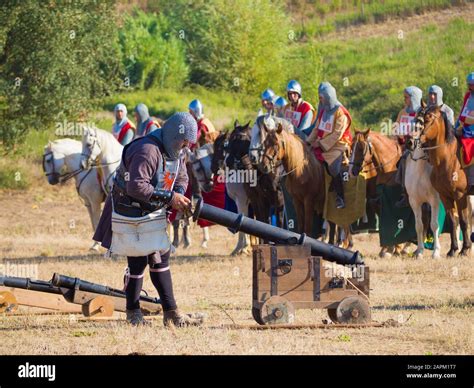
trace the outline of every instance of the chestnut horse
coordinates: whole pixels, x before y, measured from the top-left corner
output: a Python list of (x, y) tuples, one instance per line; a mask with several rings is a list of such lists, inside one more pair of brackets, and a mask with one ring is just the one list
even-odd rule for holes
[(438, 192), (445, 208), (450, 227), (451, 241), (451, 246), (447, 255), (452, 258), (458, 250), (457, 228), (458, 224), (457, 212), (463, 237), (463, 244), (459, 256), (470, 256), (472, 243), (470, 239), (471, 231), (471, 204), (469, 198), (467, 177), (457, 157), (458, 143), (454, 135), (454, 131), (445, 114), (437, 107), (430, 106), (420, 111), (416, 119), (422, 129), (420, 139), (423, 146), (428, 151), (430, 163), (433, 167), (430, 178), (433, 186)]
[[(272, 172), (277, 165), (282, 164), (286, 172), (285, 186), (293, 200), (297, 218), (298, 232), (311, 235), (313, 227), (314, 212), (322, 214), (324, 208), (325, 196), (325, 178), (324, 167), (315, 157), (311, 149), (296, 135), (283, 130), (282, 125), (278, 124), (277, 129), (273, 131), (267, 131), (267, 135), (263, 143), (263, 154), (260, 168), (267, 173)], [(345, 239), (342, 244), (344, 248), (350, 245), (350, 232), (348, 226), (341, 226), (344, 230)]]
[[(362, 172), (366, 175), (367, 188), (366, 193), (366, 199), (380, 218), (380, 206), (376, 205), (377, 199), (376, 186), (380, 184), (393, 184), (397, 168), (397, 164), (402, 154), (401, 146), (399, 145), (397, 140), (376, 132), (372, 132), (370, 128), (364, 131), (360, 131), (356, 130), (352, 146), (350, 174), (357, 175)], [(379, 257), (388, 257), (392, 254), (398, 255), (405, 252), (401, 243), (395, 246), (382, 246)]]

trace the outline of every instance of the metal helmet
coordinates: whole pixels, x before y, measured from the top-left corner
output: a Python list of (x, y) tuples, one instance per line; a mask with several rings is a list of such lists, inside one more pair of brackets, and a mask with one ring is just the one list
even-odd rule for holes
[(280, 109), (286, 106), (287, 105), (287, 101), (282, 97), (279, 97), (275, 100), (274, 105), (276, 109)]
[(468, 74), (467, 79), (466, 79), (468, 84), (474, 84), (474, 72), (470, 72), (472, 73)]
[(197, 99), (191, 101), (188, 107), (188, 108), (193, 114), (196, 119), (196, 120), (200, 120), (203, 116), (204, 115), (203, 110), (203, 106), (201, 102)]
[(272, 102), (273, 104), (273, 100), (275, 96), (275, 94), (273, 90), (269, 88), (267, 88), (261, 95), (261, 99), (267, 101)]
[(287, 93), (292, 92), (297, 93), (301, 98), (302, 94), (302, 91), (301, 86), (296, 80), (292, 80), (288, 83), (287, 88)]

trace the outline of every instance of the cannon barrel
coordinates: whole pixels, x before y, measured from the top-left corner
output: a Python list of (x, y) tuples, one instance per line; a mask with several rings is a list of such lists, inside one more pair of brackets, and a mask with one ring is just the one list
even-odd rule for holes
[[(121, 290), (116, 289), (106, 286), (82, 280), (81, 279), (67, 276), (56, 273), (54, 273), (51, 283), (55, 286), (63, 288), (73, 289), (77, 288), (82, 291), (111, 296), (125, 298), (126, 296), (125, 292)], [(161, 304), (160, 299), (144, 295), (140, 295), (140, 300), (146, 302)]]
[(358, 251), (354, 252), (331, 245), (306, 236), (305, 234), (300, 234), (270, 225), (263, 222), (251, 219), (242, 214), (238, 214), (206, 204), (200, 199), (197, 204), (194, 211), (193, 216), (194, 221), (201, 218), (226, 227), (234, 233), (240, 231), (263, 239), (278, 244), (290, 245), (299, 244), (309, 244), (311, 247), (311, 254), (315, 256), (321, 256), (326, 260), (334, 262), (343, 265), (359, 265), (364, 264), (363, 259)]
[(16, 288), (44, 292), (56, 294), (61, 294), (59, 287), (54, 286), (51, 282), (27, 278), (18, 277), (0, 276), (0, 286)]

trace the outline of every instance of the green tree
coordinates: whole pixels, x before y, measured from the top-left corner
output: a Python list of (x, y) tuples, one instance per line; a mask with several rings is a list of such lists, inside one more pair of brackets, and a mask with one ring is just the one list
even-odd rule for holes
[(135, 86), (141, 89), (147, 89), (153, 87), (165, 88), (169, 87), (180, 88), (188, 78), (188, 67), (185, 61), (185, 48), (183, 43), (176, 35), (171, 33), (168, 20), (164, 14), (147, 14), (137, 9), (133, 14), (126, 17), (124, 24), (119, 33), (120, 44), (123, 55), (122, 59), (129, 77), (131, 86)]
[(284, 3), (279, 0), (241, 0), (237, 1), (221, 0), (178, 0), (173, 3), (163, 3), (163, 10), (173, 22), (175, 33), (187, 44), (187, 57), (191, 72), (190, 78), (192, 82), (209, 87), (253, 93), (259, 93), (266, 87), (284, 82), (285, 74), (285, 66), (284, 57), (291, 30), (284, 11)]
[(119, 87), (121, 68), (115, 19), (115, 7), (112, 1), (94, 1), (72, 2), (24, 0), (4, 2), (0, 16), (0, 25), (7, 26), (0, 31), (0, 69), (2, 93), (4, 97), (1, 113), (0, 137), (5, 147), (10, 147), (22, 139), (30, 129), (45, 129), (56, 121), (66, 118), (70, 120), (83, 116), (94, 103), (94, 99), (102, 96)]

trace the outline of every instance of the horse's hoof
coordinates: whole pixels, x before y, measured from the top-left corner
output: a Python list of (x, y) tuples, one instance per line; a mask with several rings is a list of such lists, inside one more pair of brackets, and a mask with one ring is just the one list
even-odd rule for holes
[(441, 257), (440, 252), (438, 251), (434, 251), (432, 255), (432, 258), (435, 259), (440, 259)]
[(418, 260), (423, 259), (423, 253), (418, 253), (415, 255), (415, 259)]
[(471, 252), (470, 248), (466, 248), (468, 249), (463, 249), (460, 251), (458, 256), (461, 257), (469, 257), (471, 256)]
[(185, 249), (190, 247), (191, 246), (191, 242), (189, 241), (185, 241), (183, 245), (184, 250)]
[(180, 247), (179, 246), (179, 240), (173, 240), (172, 245), (176, 248)]
[(96, 243), (90, 247), (89, 250), (90, 251), (94, 252), (98, 252), (99, 250), (100, 244)]
[(450, 249), (447, 254), (447, 257), (451, 257), (449, 258), (455, 257), (457, 250), (453, 249)]
[(392, 254), (391, 254), (387, 252), (380, 252), (379, 255), (380, 258), (384, 259), (388, 259), (392, 257)]
[(201, 244), (201, 248), (206, 248), (207, 250), (208, 246), (207, 241), (203, 241)]

